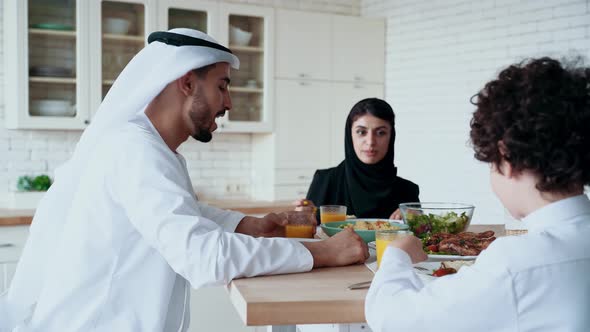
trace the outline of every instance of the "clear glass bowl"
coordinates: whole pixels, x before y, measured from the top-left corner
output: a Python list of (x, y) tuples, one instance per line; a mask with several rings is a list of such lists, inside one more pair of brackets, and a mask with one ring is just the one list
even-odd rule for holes
[(424, 237), (434, 233), (438, 233), (442, 232), (455, 234), (466, 230), (470, 224), (475, 207), (472, 205), (460, 203), (432, 202), (417, 202), (413, 203), (403, 203), (399, 205), (403, 220), (417, 237)]

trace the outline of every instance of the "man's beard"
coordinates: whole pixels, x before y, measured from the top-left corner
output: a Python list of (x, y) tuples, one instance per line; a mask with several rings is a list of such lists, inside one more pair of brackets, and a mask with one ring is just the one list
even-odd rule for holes
[(192, 137), (197, 140), (204, 143), (210, 142), (212, 138), (212, 134), (210, 131), (210, 127), (204, 127), (210, 121), (209, 117), (211, 116), (211, 110), (201, 93), (200, 89), (197, 89), (194, 101), (192, 107), (191, 112), (188, 113), (196, 129), (196, 133), (193, 134)]

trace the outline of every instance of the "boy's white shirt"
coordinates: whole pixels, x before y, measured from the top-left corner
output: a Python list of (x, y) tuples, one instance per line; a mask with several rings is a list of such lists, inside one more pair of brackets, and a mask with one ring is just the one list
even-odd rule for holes
[(369, 325), (375, 331), (587, 331), (590, 326), (590, 225), (590, 201), (584, 194), (552, 203), (528, 215), (523, 221), (529, 230), (527, 235), (500, 237), (482, 252), (473, 266), (463, 268), (456, 274), (443, 277), (425, 285), (413, 270), (409, 256), (402, 249), (388, 248), (384, 254), (381, 268), (376, 274), (366, 299), (365, 312)]

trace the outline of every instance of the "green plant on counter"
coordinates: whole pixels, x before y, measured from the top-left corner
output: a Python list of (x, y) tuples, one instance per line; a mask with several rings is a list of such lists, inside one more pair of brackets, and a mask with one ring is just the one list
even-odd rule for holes
[(18, 191), (47, 191), (52, 183), (50, 177), (46, 175), (40, 175), (35, 177), (29, 176), (22, 176), (18, 178), (17, 187)]

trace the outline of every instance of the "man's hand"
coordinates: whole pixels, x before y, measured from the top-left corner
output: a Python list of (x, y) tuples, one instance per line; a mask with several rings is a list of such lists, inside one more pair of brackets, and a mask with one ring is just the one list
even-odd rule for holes
[(301, 242), (309, 250), (313, 257), (314, 261), (314, 268), (319, 267), (342, 266), (360, 263), (364, 263), (369, 257), (369, 252), (366, 243), (351, 229), (345, 229), (335, 235), (325, 240), (317, 242)]
[(285, 227), (287, 220), (274, 213), (271, 213), (261, 218), (249, 216), (245, 216), (238, 225), (235, 231), (237, 233), (245, 234), (257, 237), (285, 237)]
[(389, 246), (398, 248), (403, 250), (409, 255), (411, 260), (413, 264), (424, 261), (428, 258), (427, 254), (424, 252), (421, 240), (414, 236), (404, 236), (391, 242)]
[(389, 219), (396, 220), (402, 220), (402, 215), (400, 209), (398, 208), (390, 215)]

